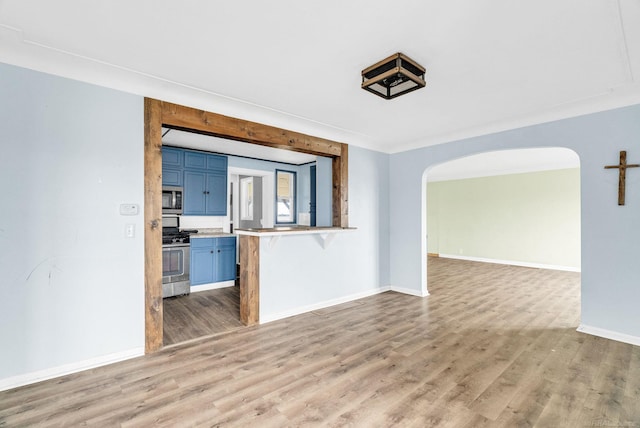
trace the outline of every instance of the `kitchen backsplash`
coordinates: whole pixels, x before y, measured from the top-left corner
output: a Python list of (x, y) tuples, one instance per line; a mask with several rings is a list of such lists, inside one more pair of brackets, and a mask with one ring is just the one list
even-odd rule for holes
[(205, 228), (209, 229), (218, 228), (222, 228), (224, 232), (230, 232), (230, 227), (228, 218), (223, 216), (184, 216), (180, 216), (180, 225), (181, 229), (192, 229)]

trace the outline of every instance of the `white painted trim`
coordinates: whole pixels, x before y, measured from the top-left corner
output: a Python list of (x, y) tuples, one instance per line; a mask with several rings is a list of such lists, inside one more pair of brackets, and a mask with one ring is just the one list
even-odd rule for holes
[(265, 316), (261, 314), (259, 323), (263, 324), (313, 311), (333, 306), (376, 295), (391, 290), (390, 286), (386, 286), (367, 291), (346, 296), (317, 303), (311, 305), (303, 306), (275, 314)]
[(411, 289), (400, 287), (391, 286), (390, 289), (392, 291), (404, 294), (406, 294), (419, 297), (425, 297), (429, 296), (429, 293), (422, 290), (419, 291), (414, 289)]
[(552, 265), (536, 263), (508, 260), (491, 259), (487, 258), (476, 257), (457, 255), (439, 254), (439, 257), (446, 258), (480, 262), (526, 267), (544, 269), (565, 271), (574, 272), (581, 272), (580, 268), (570, 266)]
[(235, 286), (235, 280), (228, 280), (230, 281), (225, 281), (213, 283), (191, 286), (190, 293), (200, 292), (209, 290), (225, 288)]
[(11, 377), (0, 380), (0, 391), (11, 389), (30, 384), (94, 368), (111, 364), (145, 355), (143, 346), (125, 351), (106, 355), (86, 360), (55, 367)]
[(576, 331), (600, 337), (620, 342), (626, 343), (637, 346), (640, 346), (640, 337), (617, 332), (609, 330), (591, 326), (586, 325), (581, 323), (578, 327)]

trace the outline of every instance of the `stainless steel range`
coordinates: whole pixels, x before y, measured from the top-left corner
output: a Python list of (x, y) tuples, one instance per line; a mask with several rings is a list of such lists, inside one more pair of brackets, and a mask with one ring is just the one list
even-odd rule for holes
[(162, 223), (163, 227), (162, 262), (163, 275), (162, 279), (163, 287), (163, 298), (179, 295), (190, 294), (190, 282), (189, 278), (190, 260), (190, 252), (189, 235), (195, 231), (179, 231), (179, 217), (175, 216), (163, 216)]

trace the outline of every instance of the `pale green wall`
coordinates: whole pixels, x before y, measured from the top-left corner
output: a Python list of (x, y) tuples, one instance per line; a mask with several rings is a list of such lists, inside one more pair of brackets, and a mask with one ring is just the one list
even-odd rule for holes
[(437, 182), (430, 182), (427, 186), (427, 214), (428, 252), (458, 256), (538, 264), (580, 269), (580, 170), (576, 168)]

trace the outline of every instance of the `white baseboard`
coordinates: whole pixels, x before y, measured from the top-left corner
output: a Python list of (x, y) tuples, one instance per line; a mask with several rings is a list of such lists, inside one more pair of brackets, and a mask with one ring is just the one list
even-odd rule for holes
[(142, 356), (144, 355), (144, 347), (143, 347), (117, 353), (105, 355), (87, 360), (81, 361), (34, 372), (24, 374), (3, 379), (0, 379), (0, 391), (11, 389), (30, 384), (62, 376), (118, 362)]
[(191, 286), (190, 291), (191, 293), (204, 291), (223, 288), (235, 286), (235, 280), (229, 280), (231, 281), (226, 281), (214, 283), (204, 284), (193, 286)]
[(588, 334), (604, 338), (637, 346), (640, 346), (640, 337), (630, 335), (596, 327), (585, 325), (581, 323), (578, 327), (577, 331)]
[(420, 297), (424, 297), (429, 296), (429, 293), (421, 290), (419, 291), (412, 289), (392, 286), (391, 285), (390, 290), (396, 292), (410, 295)]
[(386, 286), (358, 293), (305, 306), (299, 307), (289, 310), (274, 314), (266, 315), (267, 316), (261, 314), (259, 323), (263, 324), (313, 311), (341, 304), (378, 294), (391, 290), (390, 286)]
[(570, 266), (554, 265), (535, 263), (507, 260), (492, 259), (486, 258), (445, 254), (439, 254), (439, 257), (446, 258), (480, 262), (526, 267), (544, 269), (565, 271), (574, 272), (581, 272), (580, 268)]

